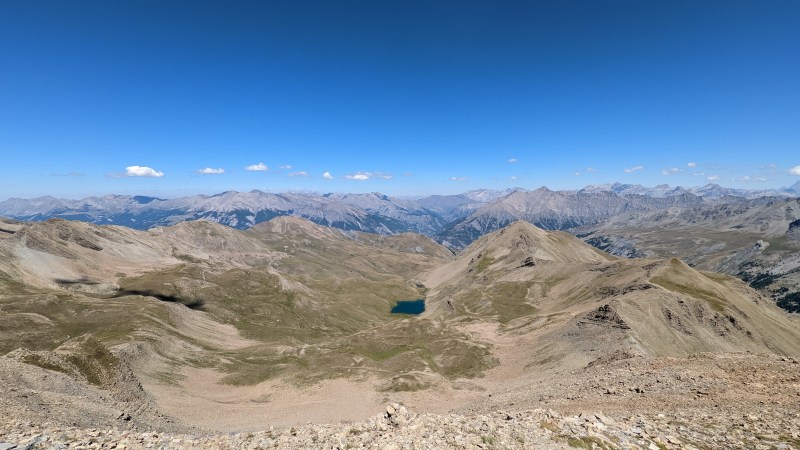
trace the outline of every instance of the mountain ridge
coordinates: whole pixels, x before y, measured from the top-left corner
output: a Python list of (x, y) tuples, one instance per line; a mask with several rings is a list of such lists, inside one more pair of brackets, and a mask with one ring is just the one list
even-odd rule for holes
[[(546, 229), (567, 229), (596, 224), (624, 213), (660, 210), (675, 207), (687, 208), (721, 203), (737, 204), (760, 198), (785, 198), (794, 195), (790, 188), (768, 191), (750, 191), (726, 188), (711, 184), (695, 188), (671, 187), (664, 185), (648, 188), (638, 185), (614, 183), (605, 185), (591, 185), (581, 189), (554, 191), (544, 187), (533, 190), (514, 188), (502, 190), (475, 190), (453, 195), (435, 195), (414, 199), (392, 197), (377, 192), (360, 194), (291, 192), (275, 193), (253, 190), (247, 192), (227, 191), (212, 195), (200, 195), (167, 199), (145, 196), (116, 195), (70, 200), (46, 196), (33, 199), (10, 199), (0, 203), (0, 215), (23, 221), (41, 221), (54, 217), (100, 224), (115, 224), (143, 230), (158, 226), (167, 226), (184, 221), (206, 220), (218, 222), (234, 228), (245, 229), (279, 216), (298, 216), (319, 224), (348, 231), (360, 231), (386, 235), (409, 232), (424, 234), (453, 249), (461, 249), (483, 234), (496, 230), (516, 220), (524, 220)], [(780, 197), (757, 197), (768, 194)]]

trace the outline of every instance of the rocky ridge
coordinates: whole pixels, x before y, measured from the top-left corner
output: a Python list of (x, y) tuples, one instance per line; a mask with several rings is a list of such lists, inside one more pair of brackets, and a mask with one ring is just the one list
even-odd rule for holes
[(563, 415), (551, 410), (539, 409), (517, 412), (496, 411), (490, 414), (468, 415), (417, 414), (399, 403), (387, 405), (386, 412), (359, 423), (327, 425), (309, 425), (247, 433), (215, 434), (179, 434), (116, 428), (107, 429), (64, 427), (8, 419), (0, 424), (0, 450), (46, 448), (133, 448), (206, 448), (229, 449), (298, 448), (337, 449), (356, 448), (394, 450), (459, 448), (506, 449), (516, 448), (563, 449), (573, 448), (624, 449), (690, 449), (713, 448), (746, 449), (795, 449), (800, 443), (800, 415), (749, 414), (724, 416), (708, 411), (627, 416), (612, 418), (600, 412), (585, 412), (575, 415)]

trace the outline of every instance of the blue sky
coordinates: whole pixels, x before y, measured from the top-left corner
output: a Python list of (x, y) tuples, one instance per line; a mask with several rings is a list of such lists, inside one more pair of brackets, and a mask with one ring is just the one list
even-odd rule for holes
[[(0, 197), (51, 195), (69, 197), (115, 193), (175, 195), (253, 189), (358, 192), (377, 191), (395, 195), (460, 192), (475, 188), (534, 187), (569, 188), (614, 181), (646, 184), (701, 185), (711, 181), (728, 186), (759, 188), (788, 186), (800, 178), (800, 1), (618, 1), (478, 2), (350, 1), (344, 2), (64, 1), (6, 0), (0, 4)], [(223, 173), (199, 173), (203, 169), (222, 169)]]

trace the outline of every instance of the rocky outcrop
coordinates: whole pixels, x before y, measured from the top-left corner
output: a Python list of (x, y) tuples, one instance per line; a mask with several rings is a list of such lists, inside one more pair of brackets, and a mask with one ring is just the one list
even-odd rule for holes
[(786, 234), (787, 237), (793, 240), (800, 240), (800, 218), (790, 223), (788, 230)]
[(615, 309), (610, 305), (606, 304), (587, 314), (578, 324), (579, 325), (590, 323), (598, 325), (607, 326), (623, 330), (627, 330), (631, 328), (619, 315)]
[(455, 415), (417, 414), (396, 403), (388, 406), (386, 412), (365, 421), (351, 424), (315, 425), (253, 432), (210, 435), (194, 435), (113, 429), (108, 430), (50, 427), (46, 424), (33, 424), (8, 418), (5, 423), (0, 422), (0, 448), (64, 448), (71, 446), (94, 448), (282, 448), (287, 449), (316, 448), (333, 449), (356, 448), (387, 450), (425, 449), (500, 448), (526, 449), (615, 448), (670, 449), (695, 448), (765, 448), (790, 449), (799, 442), (800, 419), (795, 416), (773, 417), (769, 410), (742, 415), (733, 411), (691, 411), (619, 417), (614, 418), (601, 412), (585, 412), (575, 415), (563, 415), (551, 410), (538, 409), (519, 412), (497, 412), (478, 415)]

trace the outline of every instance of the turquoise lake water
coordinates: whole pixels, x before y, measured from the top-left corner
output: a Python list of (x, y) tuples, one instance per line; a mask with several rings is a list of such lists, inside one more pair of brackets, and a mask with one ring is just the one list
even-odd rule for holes
[(395, 306), (391, 309), (391, 313), (396, 314), (408, 314), (417, 315), (422, 313), (425, 309), (425, 303), (424, 299), (416, 299), (418, 300), (397, 301)]

